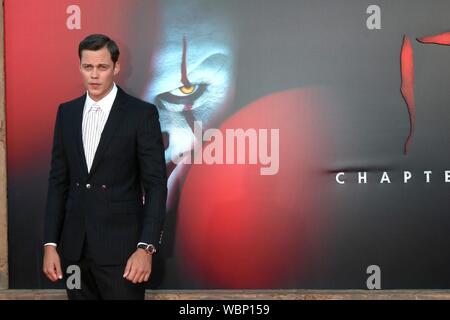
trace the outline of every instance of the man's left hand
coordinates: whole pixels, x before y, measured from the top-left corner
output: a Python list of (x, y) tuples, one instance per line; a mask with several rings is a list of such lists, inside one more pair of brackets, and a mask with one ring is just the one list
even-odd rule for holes
[(147, 282), (149, 279), (151, 273), (152, 255), (147, 254), (145, 250), (141, 249), (137, 249), (131, 256), (128, 260), (125, 269), (123, 277), (135, 284), (138, 283)]

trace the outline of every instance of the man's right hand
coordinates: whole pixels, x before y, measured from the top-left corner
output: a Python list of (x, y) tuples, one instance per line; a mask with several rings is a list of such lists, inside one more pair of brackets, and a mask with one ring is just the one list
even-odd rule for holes
[(44, 247), (43, 271), (47, 278), (54, 282), (58, 280), (63, 278), (60, 260), (58, 253), (55, 247), (50, 245), (48, 245)]

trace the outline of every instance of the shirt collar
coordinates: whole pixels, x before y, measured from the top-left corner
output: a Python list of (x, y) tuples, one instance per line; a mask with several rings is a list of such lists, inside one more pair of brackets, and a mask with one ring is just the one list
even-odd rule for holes
[(95, 101), (90, 97), (88, 91), (86, 95), (85, 110), (89, 110), (90, 107), (95, 104), (99, 106), (100, 106), (100, 108), (104, 113), (109, 114), (118, 91), (117, 87), (115, 83), (113, 83), (113, 86), (109, 93), (99, 101)]

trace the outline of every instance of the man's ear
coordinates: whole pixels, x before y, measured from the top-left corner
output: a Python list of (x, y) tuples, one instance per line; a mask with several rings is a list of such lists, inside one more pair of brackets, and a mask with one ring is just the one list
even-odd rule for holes
[(120, 69), (120, 63), (118, 62), (116, 62), (114, 66), (114, 75), (117, 75), (119, 73)]

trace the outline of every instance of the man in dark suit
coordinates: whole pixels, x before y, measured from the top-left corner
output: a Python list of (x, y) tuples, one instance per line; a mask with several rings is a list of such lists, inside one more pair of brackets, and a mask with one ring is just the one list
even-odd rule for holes
[(167, 181), (163, 145), (158, 113), (155, 106), (128, 95), (114, 83), (114, 77), (120, 72), (119, 50), (115, 42), (105, 35), (89, 35), (79, 45), (80, 69), (87, 93), (76, 99), (60, 105), (56, 117), (45, 219), (43, 272), (51, 281), (64, 279), (65, 273), (61, 266), (77, 265), (81, 273), (81, 289), (67, 289), (69, 299), (144, 299), (145, 291), (144, 284), (150, 277), (153, 254), (157, 251), (161, 240), (167, 193)]

